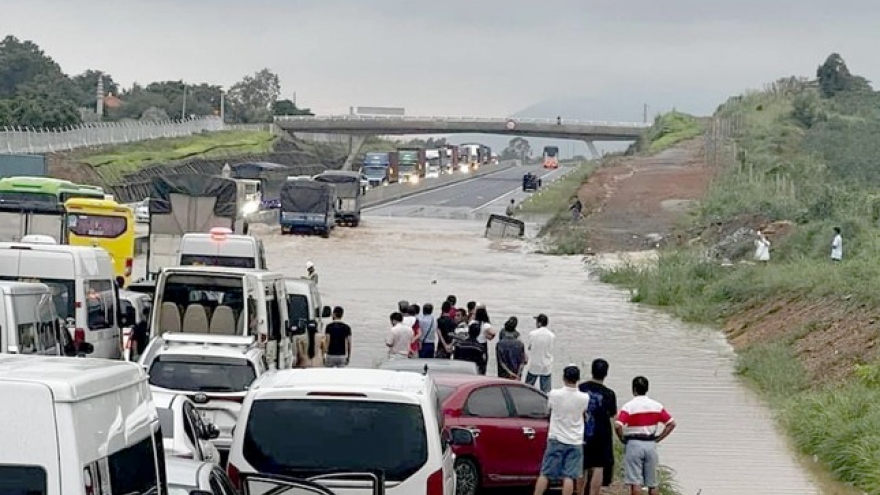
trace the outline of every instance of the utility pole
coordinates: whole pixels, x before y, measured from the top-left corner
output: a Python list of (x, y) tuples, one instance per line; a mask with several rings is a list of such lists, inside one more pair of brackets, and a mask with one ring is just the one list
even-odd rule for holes
[(221, 90), (220, 95), (220, 114), (221, 122), (225, 123), (225, 92)]
[(185, 120), (186, 118), (186, 108), (187, 90), (187, 86), (185, 82), (184, 81), (183, 88), (183, 92), (182, 111), (181, 120)]
[(103, 78), (103, 74), (99, 72), (98, 77), (96, 93), (96, 113), (98, 120), (102, 120), (104, 107), (104, 97)]
[(644, 105), (643, 112), (643, 122), (646, 123), (648, 122), (648, 112), (649, 106), (646, 102)]

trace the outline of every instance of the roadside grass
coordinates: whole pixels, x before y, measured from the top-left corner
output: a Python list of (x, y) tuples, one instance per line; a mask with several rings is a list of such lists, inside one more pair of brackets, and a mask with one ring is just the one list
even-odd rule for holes
[(211, 158), (212, 157), (257, 154), (271, 151), (276, 137), (272, 133), (263, 131), (228, 131), (224, 132), (204, 133), (186, 137), (151, 140), (110, 147), (103, 147), (96, 150), (74, 153), (73, 158), (92, 167), (107, 183), (114, 184), (122, 180), (123, 176), (151, 164), (164, 163), (197, 157)]
[[(880, 158), (880, 143), (874, 137), (880, 124), (874, 93), (848, 95), (847, 106), (856, 100), (856, 114), (841, 114), (847, 107), (838, 100), (817, 98), (808, 87), (750, 92), (721, 106), (715, 116), (737, 123), (729, 137), (735, 140), (738, 155), (727, 154), (695, 220), (696, 227), (739, 222), (743, 217), (756, 219), (752, 228), (761, 228), (760, 222), (786, 220), (794, 223), (792, 234), (773, 243), (769, 264), (738, 263), (723, 267), (706, 257), (704, 248), (676, 248), (662, 251), (655, 263), (644, 265), (628, 264), (600, 271), (600, 280), (629, 289), (633, 301), (663, 308), (684, 319), (704, 323), (721, 323), (728, 317), (748, 311), (756, 302), (795, 297), (804, 302), (839, 301), (855, 312), (880, 311), (880, 196), (875, 192), (880, 185), (876, 164)], [(849, 375), (831, 382), (809, 374), (796, 352), (797, 337), (822, 328), (794, 328), (781, 321), (779, 330), (766, 341), (739, 352), (738, 373), (765, 397), (777, 413), (779, 423), (821, 483), (834, 483), (822, 493), (863, 493), (880, 495), (880, 369), (878, 361), (855, 365)], [(828, 259), (834, 226), (842, 228), (845, 241), (845, 260), (837, 264)], [(647, 135), (656, 146), (651, 152), (664, 145), (659, 132)], [(806, 100), (819, 108), (803, 108)], [(809, 122), (809, 115), (821, 116)]]
[(695, 138), (703, 133), (703, 127), (697, 118), (687, 114), (673, 111), (656, 117), (654, 124), (642, 137), (639, 141), (638, 147), (642, 152), (655, 153), (669, 148), (683, 141)]
[(567, 211), (580, 186), (584, 183), (595, 168), (595, 163), (591, 161), (578, 165), (563, 177), (545, 185), (537, 191), (533, 193), (519, 205), (517, 212), (526, 214), (551, 215)]

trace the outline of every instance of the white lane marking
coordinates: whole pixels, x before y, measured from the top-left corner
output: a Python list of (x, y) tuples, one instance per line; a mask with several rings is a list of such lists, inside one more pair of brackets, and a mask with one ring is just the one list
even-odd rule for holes
[(417, 193), (395, 200), (362, 209), (362, 212), (378, 209), (397, 204), (401, 202), (416, 198), (439, 191), (443, 190), (480, 179), (490, 177), (497, 174), (515, 169), (517, 167), (514, 167), (494, 172), (484, 175), (470, 178), (435, 188), (422, 192)]
[[(471, 212), (475, 212), (485, 208), (511, 195), (516, 193), (522, 189), (522, 185), (518, 187), (501, 195), (487, 202), (472, 209)], [(561, 167), (557, 169), (547, 173), (539, 178), (542, 180), (542, 181), (547, 178), (554, 174), (565, 171), (565, 172), (569, 172), (573, 170), (573, 168), (570, 169)]]

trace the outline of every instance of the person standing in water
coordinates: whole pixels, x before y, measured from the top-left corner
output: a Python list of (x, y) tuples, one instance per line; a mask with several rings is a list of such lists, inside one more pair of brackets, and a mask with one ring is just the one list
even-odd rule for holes
[(308, 260), (306, 264), (307, 274), (308, 278), (313, 281), (317, 285), (318, 283), (318, 275), (316, 271), (314, 263)]

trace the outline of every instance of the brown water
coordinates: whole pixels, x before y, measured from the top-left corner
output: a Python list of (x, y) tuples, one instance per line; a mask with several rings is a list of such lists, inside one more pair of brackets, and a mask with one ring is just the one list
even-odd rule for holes
[(620, 404), (629, 399), (629, 382), (634, 375), (646, 375), (651, 381), (651, 396), (664, 403), (677, 420), (678, 429), (661, 447), (661, 462), (675, 469), (684, 495), (743, 495), (815, 494), (820, 493), (786, 447), (783, 437), (775, 430), (769, 410), (733, 376), (734, 354), (717, 330), (686, 325), (662, 313), (629, 303), (627, 294), (589, 278), (579, 257), (552, 257), (529, 253), (529, 247), (517, 241), (491, 242), (481, 238), (484, 226), (481, 222), (403, 218), (367, 217), (359, 229), (338, 229), (331, 238), (281, 236), (273, 231), (254, 232), (264, 238), (270, 269), (301, 276), (309, 259), (317, 265), (324, 304), (343, 306), (354, 333), (352, 366), (372, 367), (384, 359), (388, 316), (401, 298), (417, 304), (432, 302), (438, 307), (447, 294), (457, 294), (460, 306), (470, 299), (485, 302), (494, 323), (499, 324), (512, 315), (519, 317), (521, 333), (533, 328), (532, 315), (546, 313), (557, 336), (554, 385), (560, 384), (558, 371), (567, 363), (579, 363), (585, 374), (592, 359), (602, 356), (612, 364), (608, 384), (617, 391)]

